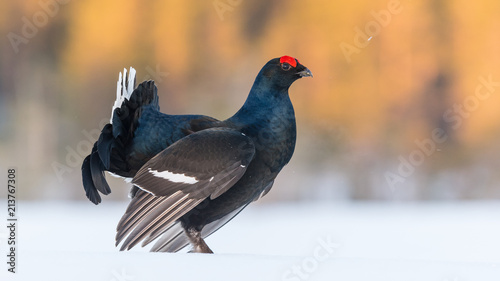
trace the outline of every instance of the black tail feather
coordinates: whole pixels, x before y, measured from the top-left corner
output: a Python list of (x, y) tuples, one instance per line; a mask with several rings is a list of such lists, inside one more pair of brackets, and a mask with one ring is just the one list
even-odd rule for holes
[(152, 105), (155, 110), (159, 110), (157, 91), (154, 81), (150, 80), (142, 83), (134, 90), (129, 100), (125, 100), (120, 108), (115, 109), (112, 120), (112, 127), (113, 137), (117, 139), (126, 140), (133, 136), (133, 133), (137, 125), (137, 121), (142, 112), (142, 107), (148, 105)]
[(92, 155), (88, 155), (84, 160), (82, 166), (81, 171), (82, 169), (82, 179), (87, 198), (92, 202), (97, 205), (101, 202), (101, 198), (94, 184), (92, 177), (90, 161), (90, 156)]
[(132, 177), (135, 172), (131, 168), (127, 160), (126, 149), (132, 141), (138, 122), (143, 110), (143, 106), (149, 105), (154, 109), (159, 110), (157, 91), (154, 81), (146, 81), (142, 83), (130, 94), (130, 87), (134, 87), (134, 85), (129, 85), (127, 76), (123, 77), (126, 84), (120, 84), (117, 100), (114, 107), (111, 123), (104, 126), (98, 140), (94, 145), (91, 153), (84, 160), (82, 166), (82, 179), (87, 198), (96, 205), (102, 201), (99, 192), (107, 196), (111, 191), (105, 177), (104, 171), (109, 171), (121, 176)]
[(111, 191), (109, 186), (106, 181), (104, 174), (104, 166), (101, 160), (97, 151), (97, 143), (95, 143), (91, 153), (90, 156), (90, 164), (92, 180), (96, 189), (102, 193), (102, 194), (107, 195), (111, 193)]
[(107, 124), (102, 130), (98, 140), (97, 143), (97, 151), (102, 162), (106, 170), (109, 170), (110, 166), (111, 157), (112, 151), (113, 148), (117, 147), (117, 146), (112, 134), (112, 130), (113, 126), (111, 124)]
[[(129, 108), (125, 106), (120, 107), (122, 108), (116, 108), (113, 115), (112, 122), (112, 127), (113, 137), (117, 139), (120, 138), (126, 137), (126, 133), (128, 132), (127, 128), (128, 118), (130, 114), (129, 113)], [(124, 104), (126, 103), (125, 101)]]

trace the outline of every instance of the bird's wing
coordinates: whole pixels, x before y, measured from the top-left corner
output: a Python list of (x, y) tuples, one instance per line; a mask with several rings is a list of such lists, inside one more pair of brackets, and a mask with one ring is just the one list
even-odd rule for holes
[(174, 143), (147, 162), (137, 173), (132, 182), (140, 189), (132, 200), (127, 210), (118, 225), (116, 239), (118, 244), (130, 233), (122, 245), (121, 250), (129, 249), (148, 236), (157, 236), (165, 231), (183, 215), (207, 198), (215, 199), (226, 191), (238, 181), (244, 174), (255, 153), (255, 148), (251, 139), (236, 130), (225, 128), (213, 128), (194, 133)]
[[(154, 239), (161, 235), (161, 236), (154, 245), (151, 249), (152, 252), (176, 252), (181, 250), (185, 247), (189, 245), (189, 239), (184, 232), (183, 228), (181, 227), (180, 223), (176, 223), (166, 229), (156, 237), (150, 237), (144, 242), (149, 242)], [(243, 210), (249, 203), (247, 203), (232, 212), (217, 220), (211, 223), (206, 225), (203, 229), (201, 234), (204, 239), (216, 231), (223, 226)], [(146, 244), (148, 243), (144, 243), (143, 246)]]
[[(154, 235), (152, 234), (144, 241), (143, 246), (145, 246), (157, 238), (161, 235), (161, 238), (157, 240), (153, 247), (151, 249), (152, 252), (175, 252), (179, 251), (188, 245), (189, 245), (189, 240), (179, 223), (174, 225), (170, 225), (159, 231), (155, 231)], [(204, 239), (222, 227), (242, 211), (250, 203), (248, 203), (221, 218), (206, 225), (201, 232), (202, 238)], [(266, 186), (261, 194), (252, 201), (255, 201), (261, 198), (267, 194), (275, 181), (272, 181)]]

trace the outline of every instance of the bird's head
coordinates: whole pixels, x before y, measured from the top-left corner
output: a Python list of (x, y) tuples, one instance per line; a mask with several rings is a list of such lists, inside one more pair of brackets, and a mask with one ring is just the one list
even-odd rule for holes
[(288, 91), (293, 82), (303, 77), (313, 77), (311, 71), (294, 58), (289, 56), (284, 56), (270, 60), (264, 65), (257, 76), (243, 107), (233, 116), (234, 120), (238, 120), (244, 124), (252, 121), (258, 115), (269, 119), (269, 112), (270, 108), (276, 114), (289, 114), (290, 120), (294, 119), (293, 107), (289, 98)]
[(282, 57), (273, 59), (268, 62), (262, 69), (259, 75), (264, 83), (274, 88), (282, 89), (287, 90), (291, 85), (295, 81), (303, 77), (313, 77), (313, 76), (310, 70), (299, 62), (299, 60), (289, 56), (282, 56)]

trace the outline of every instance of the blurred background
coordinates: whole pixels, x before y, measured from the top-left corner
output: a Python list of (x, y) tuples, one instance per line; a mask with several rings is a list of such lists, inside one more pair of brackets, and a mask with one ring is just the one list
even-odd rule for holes
[[(224, 119), (235, 113), (243, 103), (258, 71), (269, 59), (286, 55), (295, 56), (314, 73), (314, 78), (298, 80), (290, 89), (298, 124), (298, 141), (295, 154), (263, 201), (440, 200), (500, 199), (500, 32), (500, 1), (401, 0), (317, 1), (274, 0), (270, 1), (218, 0), (211, 1), (100, 1), (41, 0), (37, 1), (0, 1), (0, 138), (1, 170), (4, 175), (8, 167), (18, 168), (18, 197), (29, 200), (86, 200), (81, 181), (80, 166), (110, 115), (115, 96), (118, 73), (129, 66), (136, 68), (138, 81), (154, 79), (158, 85), (161, 111), (172, 114), (198, 113)], [(114, 193), (103, 200), (127, 200), (128, 185), (107, 175)]]

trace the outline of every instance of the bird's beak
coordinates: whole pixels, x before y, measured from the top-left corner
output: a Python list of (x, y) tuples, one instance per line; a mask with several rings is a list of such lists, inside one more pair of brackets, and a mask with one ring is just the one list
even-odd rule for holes
[(313, 77), (313, 75), (311, 71), (307, 68), (304, 69), (306, 70), (303, 70), (297, 73), (300, 77)]

